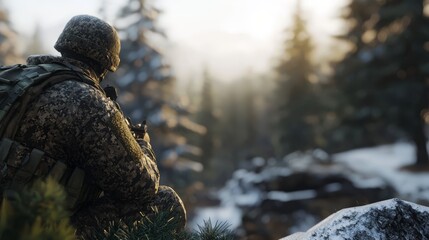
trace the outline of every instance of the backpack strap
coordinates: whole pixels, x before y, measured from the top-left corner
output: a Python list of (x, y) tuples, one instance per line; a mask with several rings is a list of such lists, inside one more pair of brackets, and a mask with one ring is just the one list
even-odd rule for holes
[(68, 208), (72, 208), (76, 206), (80, 197), (84, 197), (85, 196), (81, 196), (84, 184), (85, 177), (85, 173), (82, 169), (78, 168), (75, 168), (72, 173), (70, 177), (65, 185), (65, 190), (67, 194), (67, 200), (66, 205), (67, 203)]
[[(72, 211), (76, 210), (80, 203), (93, 200), (99, 197), (100, 190), (92, 188), (90, 192), (88, 191), (90, 186), (85, 182), (85, 171), (77, 167), (73, 168), (69, 167), (61, 160), (57, 160), (49, 171), (50, 172), (37, 173), (43, 161), (49, 158), (43, 151), (36, 149), (30, 149), (15, 141), (5, 138), (3, 138), (0, 143), (0, 158), (6, 168), (11, 167), (17, 168), (16, 172), (13, 177), (11, 182), (3, 188), (2, 195), (10, 200), (16, 199), (17, 193), (30, 183), (36, 179), (50, 178), (64, 186), (64, 189), (67, 194), (66, 201), (66, 207)], [(19, 146), (25, 149), (29, 152), (24, 158), (19, 166), (15, 163), (14, 158), (8, 157), (11, 149)]]
[(48, 175), (48, 177), (49, 177), (58, 182), (60, 182), (60, 181), (64, 175), (67, 169), (68, 168), (66, 164), (61, 161), (57, 160), (55, 164), (50, 171)]
[(9, 153), (10, 149), (14, 143), (15, 142), (7, 138), (3, 138), (1, 141), (0, 146), (0, 160), (1, 162), (5, 162)]
[[(104, 93), (103, 89), (88, 78), (79, 68), (75, 67), (72, 70), (70, 67), (54, 63), (56, 64), (40, 64), (36, 70), (21, 75), (16, 81), (18, 81), (13, 90), (9, 95), (9, 97), (4, 102), (0, 104), (0, 120), (8, 124), (2, 124), (0, 128), (0, 135), (8, 138), (13, 139), (19, 126), (19, 124), (30, 102), (43, 92), (43, 90), (63, 81), (76, 80), (90, 85), (98, 89)], [(19, 104), (15, 104), (19, 97), (21, 98)]]
[(55, 73), (55, 75), (60, 74), (64, 75), (68, 75), (71, 79), (75, 79), (90, 85), (99, 90), (105, 94), (105, 92), (103, 88), (98, 84), (96, 84), (93, 80), (92, 81), (90, 76), (85, 73), (82, 69), (67, 62), (55, 62), (52, 64), (40, 64), (39, 66), (44, 68), (47, 71), (53, 72), (57, 72), (58, 66), (62, 67), (64, 71), (60, 73)]
[(44, 154), (44, 152), (40, 150), (34, 148), (31, 152), (24, 160), (23, 164), (17, 171), (12, 181), (11, 187), (9, 188), (16, 190), (21, 190), (25, 185), (29, 183), (34, 176), (35, 172), (41, 161)]

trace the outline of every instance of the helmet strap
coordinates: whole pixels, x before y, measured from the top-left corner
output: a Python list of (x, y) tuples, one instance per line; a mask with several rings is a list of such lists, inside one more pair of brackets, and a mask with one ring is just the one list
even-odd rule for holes
[(104, 80), (105, 77), (109, 71), (106, 69), (100, 74), (98, 74), (99, 78), (99, 82), (102, 82), (100, 81)]
[(64, 57), (70, 58), (81, 62), (85, 64), (91, 68), (95, 73), (99, 79), (97, 79), (101, 82), (107, 74), (108, 70), (100, 66), (102, 65), (92, 59), (86, 57), (72, 52), (66, 51), (64, 51), (60, 54)]

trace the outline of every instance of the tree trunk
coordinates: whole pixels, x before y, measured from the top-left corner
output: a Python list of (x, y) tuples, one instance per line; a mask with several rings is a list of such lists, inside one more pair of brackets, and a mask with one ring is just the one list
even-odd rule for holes
[(421, 166), (424, 165), (429, 165), (429, 160), (427, 148), (427, 142), (426, 144), (427, 139), (424, 130), (424, 123), (422, 122), (419, 126), (413, 137), (416, 147), (416, 160), (415, 165)]

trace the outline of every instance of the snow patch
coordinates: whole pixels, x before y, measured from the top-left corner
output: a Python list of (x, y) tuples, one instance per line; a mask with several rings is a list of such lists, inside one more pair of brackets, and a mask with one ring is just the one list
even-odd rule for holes
[(266, 198), (272, 200), (280, 201), (285, 202), (296, 200), (302, 200), (315, 198), (317, 194), (316, 191), (312, 190), (304, 190), (302, 191), (288, 192), (274, 191), (269, 191)]
[(341, 190), (342, 186), (341, 184), (337, 183), (333, 183), (326, 185), (324, 188), (326, 192), (336, 192), (340, 190)]
[(198, 226), (201, 226), (204, 222), (209, 220), (213, 223), (220, 222), (226, 222), (230, 225), (230, 229), (235, 229), (241, 225), (241, 218), (242, 214), (241, 210), (233, 206), (222, 206), (218, 207), (212, 207), (198, 208), (197, 210), (198, 214), (196, 216), (190, 224), (190, 229), (198, 229)]
[(381, 182), (385, 181), (394, 187), (398, 193), (399, 197), (413, 202), (429, 199), (429, 173), (425, 172), (419, 173), (403, 171), (399, 170), (403, 166), (413, 164), (414, 160), (413, 158), (415, 149), (410, 143), (397, 143), (396, 144), (356, 150), (346, 152), (334, 155), (334, 160), (339, 163), (343, 163), (356, 172), (363, 173), (369, 177), (367, 178), (353, 179), (355, 183), (359, 184), (363, 187), (380, 184)]

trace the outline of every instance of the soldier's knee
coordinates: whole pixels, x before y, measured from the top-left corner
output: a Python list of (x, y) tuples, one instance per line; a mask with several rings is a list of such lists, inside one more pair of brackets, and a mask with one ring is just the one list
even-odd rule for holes
[(162, 185), (159, 188), (158, 193), (155, 200), (156, 204), (160, 209), (159, 210), (163, 211), (167, 211), (171, 212), (174, 216), (178, 217), (179, 222), (179, 226), (178, 227), (183, 229), (185, 227), (187, 218), (186, 215), (186, 210), (184, 205), (181, 199), (177, 193), (170, 187)]

